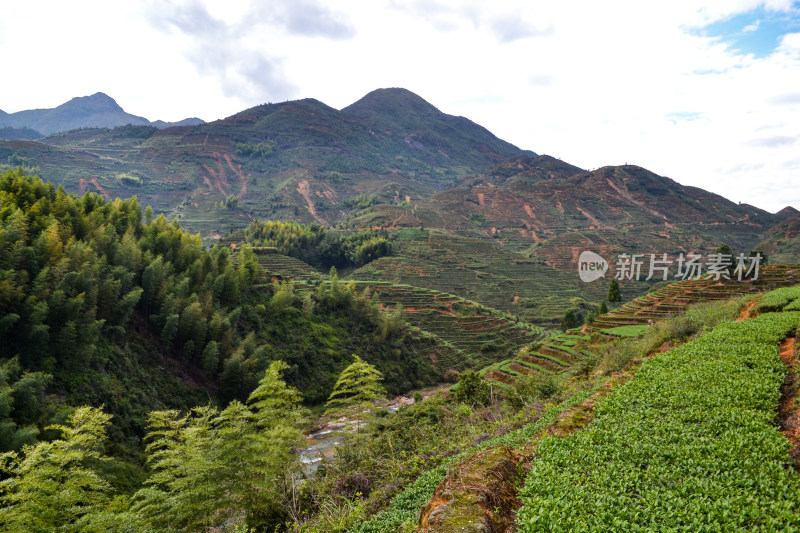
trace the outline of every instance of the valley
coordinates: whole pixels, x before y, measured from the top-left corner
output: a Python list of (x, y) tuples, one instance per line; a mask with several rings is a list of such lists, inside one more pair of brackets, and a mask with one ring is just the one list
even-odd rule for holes
[[(789, 206), (774, 214), (627, 164), (588, 170), (513, 145), (466, 118), (447, 115), (407, 89), (375, 90), (340, 110), (312, 98), (256, 106), (218, 121), (169, 124), (127, 114), (104, 94), (78, 99), (43, 113), (0, 115), (0, 222), (0, 449), (4, 454), (0, 523), (5, 530), (23, 530), (38, 506), (52, 510), (39, 530), (116, 531), (107, 524), (129, 523), (128, 531), (292, 531), (315, 532), (656, 530), (713, 527), (776, 530), (797, 520), (798, 481), (787, 437), (794, 435), (796, 372), (794, 340), (800, 299), (800, 212)], [(688, 280), (672, 272), (663, 279), (625, 278), (616, 259), (624, 254), (744, 258), (761, 260), (757, 278), (737, 281), (734, 272)], [(582, 251), (592, 251), (609, 264), (599, 279), (586, 283), (577, 275)], [(65, 463), (63, 473), (85, 480), (66, 504), (48, 489)], [(348, 397), (346, 408), (333, 407), (336, 394)]]

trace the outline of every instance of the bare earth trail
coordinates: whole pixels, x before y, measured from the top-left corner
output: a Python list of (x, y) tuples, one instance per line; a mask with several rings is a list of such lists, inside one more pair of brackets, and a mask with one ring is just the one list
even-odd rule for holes
[(796, 337), (789, 337), (781, 344), (780, 351), (781, 358), (789, 371), (783, 386), (779, 410), (779, 416), (781, 431), (792, 445), (790, 454), (795, 463), (795, 469), (800, 473), (800, 406), (797, 400), (798, 388), (800, 388), (800, 379), (797, 372), (798, 346)]
[(326, 221), (317, 214), (310, 194), (310, 189), (309, 182), (305, 179), (301, 179), (298, 183), (297, 192), (303, 197), (306, 202), (306, 208), (309, 212), (322, 226), (327, 227), (329, 226), (328, 222)]

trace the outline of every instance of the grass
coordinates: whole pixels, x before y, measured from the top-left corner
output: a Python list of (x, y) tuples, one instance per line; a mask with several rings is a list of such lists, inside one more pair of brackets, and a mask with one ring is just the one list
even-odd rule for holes
[(637, 337), (643, 334), (648, 329), (649, 325), (632, 325), (630, 326), (621, 326), (612, 328), (602, 329), (598, 330), (602, 333), (618, 337)]

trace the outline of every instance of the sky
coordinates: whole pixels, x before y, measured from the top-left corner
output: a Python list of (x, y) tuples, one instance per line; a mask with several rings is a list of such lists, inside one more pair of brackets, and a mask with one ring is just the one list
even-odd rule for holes
[(800, 2), (789, 0), (674, 0), (670, 2), (571, 0), (424, 1), (420, 0), (223, 0), (69, 1), (0, 1), (0, 55), (4, 76), (0, 89), (0, 109), (7, 112), (56, 106), (72, 98), (105, 91), (128, 112), (154, 120), (174, 121), (194, 116), (211, 121), (262, 103), (312, 97), (340, 110), (376, 88), (404, 86), (445, 112), (466, 117), (519, 147), (554, 156), (586, 169), (633, 163), (687, 185), (696, 186), (774, 212), (790, 204), (800, 210)]

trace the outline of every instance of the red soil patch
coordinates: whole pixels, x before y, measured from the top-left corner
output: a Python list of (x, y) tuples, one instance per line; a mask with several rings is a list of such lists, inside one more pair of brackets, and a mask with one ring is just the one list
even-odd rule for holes
[(241, 164), (237, 162), (237, 166), (235, 168), (233, 163), (232, 158), (228, 153), (224, 154), (224, 158), (228, 165), (231, 170), (237, 175), (240, 186), (240, 191), (237, 198), (242, 198), (247, 192), (247, 185), (245, 176), (243, 172)]
[(792, 337), (786, 339), (780, 346), (780, 357), (789, 370), (782, 389), (782, 395), (779, 408), (779, 418), (782, 432), (791, 444), (790, 454), (795, 462), (795, 469), (800, 473), (800, 406), (797, 401), (797, 395), (800, 384), (797, 372), (797, 347), (796, 338)]
[(106, 200), (111, 200), (111, 196), (110, 192), (104, 189), (100, 186), (96, 177), (92, 177), (90, 181), (97, 189), (103, 196)]

